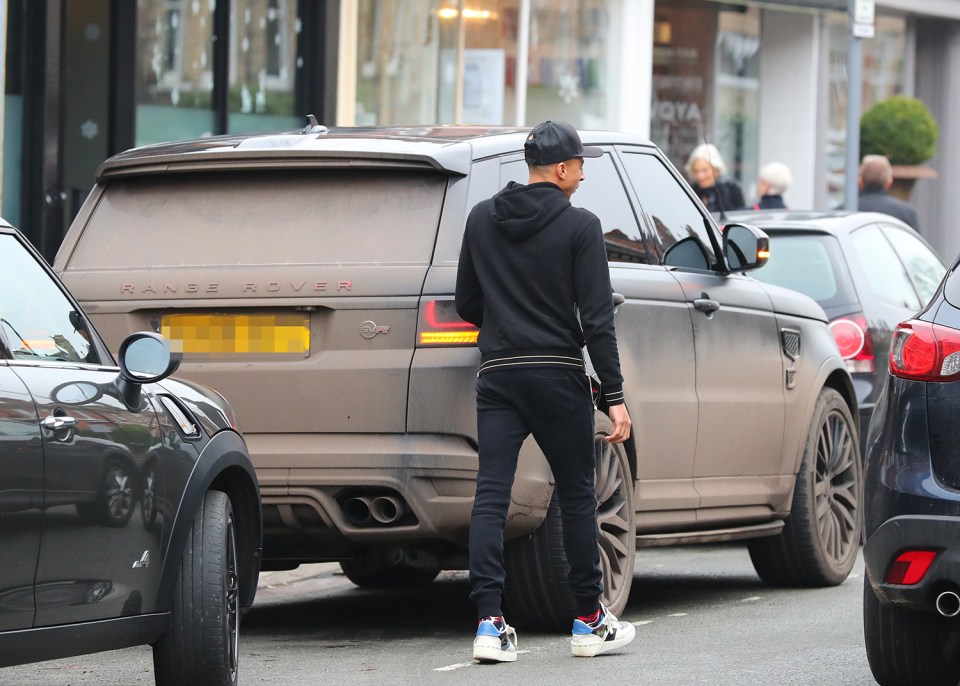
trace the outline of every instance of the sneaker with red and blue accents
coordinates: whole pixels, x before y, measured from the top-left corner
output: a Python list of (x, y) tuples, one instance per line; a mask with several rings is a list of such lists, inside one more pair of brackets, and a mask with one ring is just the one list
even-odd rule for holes
[(517, 660), (517, 635), (515, 630), (507, 624), (502, 616), (482, 618), (479, 623), (473, 649), (473, 659), (482, 663), (513, 662)]
[(630, 643), (635, 637), (635, 627), (630, 623), (619, 620), (602, 605), (600, 610), (592, 617), (578, 618), (573, 621), (571, 649), (573, 655), (580, 657), (592, 657), (599, 654), (619, 649)]

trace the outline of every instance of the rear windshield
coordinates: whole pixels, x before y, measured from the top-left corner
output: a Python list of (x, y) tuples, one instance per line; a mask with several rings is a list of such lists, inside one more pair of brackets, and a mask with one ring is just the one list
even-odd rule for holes
[(73, 269), (246, 265), (286, 264), (430, 264), (446, 183), (444, 176), (413, 171), (342, 170), (211, 172), (111, 180), (86, 227), (69, 264)]
[(821, 305), (829, 318), (849, 313), (860, 308), (846, 264), (843, 258), (839, 244), (834, 237), (823, 234), (778, 234), (770, 232), (770, 258), (765, 266), (751, 273), (758, 280), (798, 291), (809, 296)]

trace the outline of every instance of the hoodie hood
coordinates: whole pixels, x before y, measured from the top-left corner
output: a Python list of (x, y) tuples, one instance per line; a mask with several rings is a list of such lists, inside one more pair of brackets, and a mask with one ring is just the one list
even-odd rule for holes
[(495, 226), (506, 234), (509, 239), (515, 242), (524, 241), (537, 233), (551, 222), (571, 204), (559, 187), (552, 183), (542, 182), (526, 185), (510, 181), (504, 189), (493, 198), (492, 209), (492, 219)]

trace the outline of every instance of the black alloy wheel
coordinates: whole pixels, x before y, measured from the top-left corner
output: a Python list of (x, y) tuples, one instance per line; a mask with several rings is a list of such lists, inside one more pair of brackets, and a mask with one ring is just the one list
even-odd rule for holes
[(817, 445), (814, 492), (816, 517), (821, 540), (825, 551), (837, 565), (850, 557), (851, 549), (859, 545), (860, 539), (858, 523), (860, 512), (858, 469), (859, 454), (855, 448), (856, 437), (852, 435), (843, 415), (837, 410), (832, 410), (821, 425)]
[(628, 465), (622, 464), (621, 455), (623, 449), (607, 442), (604, 434), (598, 433), (595, 437), (596, 475), (596, 485), (598, 504), (598, 520), (600, 532), (600, 560), (604, 583), (603, 603), (609, 607), (623, 609), (632, 584), (636, 551), (636, 540), (632, 493), (633, 484)]
[(748, 544), (751, 559), (758, 574), (765, 582), (776, 585), (817, 587), (837, 585), (847, 578), (856, 560), (862, 529), (862, 465), (859, 450), (859, 441), (850, 408), (839, 392), (832, 388), (822, 388), (815, 405), (796, 482), (790, 514), (778, 535), (750, 540)]

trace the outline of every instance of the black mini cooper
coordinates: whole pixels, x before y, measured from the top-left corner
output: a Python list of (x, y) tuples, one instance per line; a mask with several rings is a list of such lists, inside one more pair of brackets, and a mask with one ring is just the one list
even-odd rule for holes
[(16, 230), (0, 220), (0, 557), (0, 667), (152, 643), (157, 684), (236, 684), (237, 644), (240, 617), (254, 600), (261, 553), (260, 500), (256, 477), (230, 407), (219, 394), (201, 386), (167, 378), (179, 365), (179, 356), (160, 335), (144, 332), (129, 335), (119, 349), (119, 367), (80, 308), (40, 257)]
[(875, 679), (884, 686), (956, 685), (960, 680), (960, 420), (960, 258), (947, 273), (928, 305), (916, 316), (899, 324), (893, 332), (889, 357), (889, 374), (873, 415), (866, 443), (865, 514), (868, 537), (864, 553), (867, 573), (863, 612), (867, 654)]

